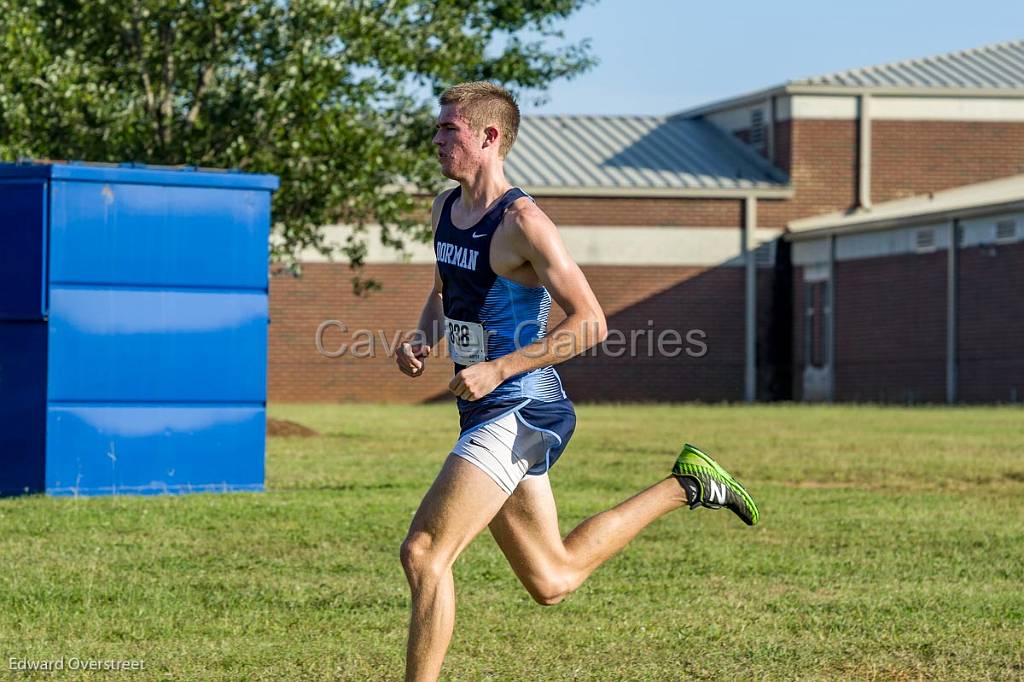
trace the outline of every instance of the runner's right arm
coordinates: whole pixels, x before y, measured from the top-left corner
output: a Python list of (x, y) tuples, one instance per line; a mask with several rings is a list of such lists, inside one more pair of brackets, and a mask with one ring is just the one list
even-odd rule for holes
[[(417, 377), (422, 375), (426, 358), (438, 342), (438, 336), (443, 324), (443, 309), (441, 297), (442, 285), (439, 271), (435, 265), (434, 283), (424, 304), (417, 329), (410, 332), (406, 337), (406, 341), (400, 346), (396, 355), (396, 361), (400, 370), (410, 377)], [(450, 190), (435, 198), (432, 209), (432, 227), (436, 230), (444, 200)]]
[(419, 323), (418, 328), (407, 335), (407, 339), (400, 347), (396, 358), (400, 371), (411, 377), (417, 377), (422, 375), (426, 358), (438, 341), (438, 334), (443, 322), (443, 310), (440, 291), (441, 284), (439, 275), (435, 267), (435, 283), (424, 304)]

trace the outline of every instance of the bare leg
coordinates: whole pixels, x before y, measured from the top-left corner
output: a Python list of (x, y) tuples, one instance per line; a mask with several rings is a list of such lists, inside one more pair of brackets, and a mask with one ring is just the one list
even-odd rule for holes
[(610, 509), (587, 519), (574, 529), (563, 541), (559, 531), (556, 507), (547, 476), (525, 478), (489, 525), (491, 531), (515, 572), (534, 599), (543, 604), (555, 604), (577, 588), (600, 565), (623, 548), (651, 522), (668, 512), (685, 505), (686, 496), (679, 484), (672, 478), (665, 479)]
[(484, 529), (508, 498), (507, 494), (477, 467), (455, 456), (449, 456), (438, 476), (424, 498), (414, 518), (401, 550), (401, 560), (412, 592), (412, 609), (406, 659), (406, 681), (432, 681), (437, 679), (450, 641), (454, 625), (455, 599), (452, 565), (471, 540)]

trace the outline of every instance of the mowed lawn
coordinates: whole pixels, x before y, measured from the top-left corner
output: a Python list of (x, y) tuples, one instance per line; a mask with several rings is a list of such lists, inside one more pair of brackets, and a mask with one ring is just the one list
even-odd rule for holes
[[(447, 680), (936, 679), (1024, 679), (1024, 411), (1018, 408), (921, 408), (680, 406), (580, 406), (577, 435), (552, 475), (564, 530), (665, 475), (683, 439), (702, 445), (745, 482), (762, 509), (761, 525), (751, 530), (726, 512), (680, 510), (661, 519), (561, 605), (541, 608), (528, 598), (489, 535), (475, 541), (455, 566), (458, 601), (456, 630), (443, 675)], [(458, 432), (454, 407), (274, 405), (270, 414), (318, 429), (321, 437), (269, 439), (267, 493), (145, 498), (48, 499), (40, 496), (0, 500), (0, 679), (8, 676), (9, 659), (142, 659), (144, 672), (117, 674), (126, 679), (229, 680), (381, 680), (401, 677), (408, 596), (397, 551), (415, 508)], [(66, 672), (25, 674), (15, 679), (96, 679)]]

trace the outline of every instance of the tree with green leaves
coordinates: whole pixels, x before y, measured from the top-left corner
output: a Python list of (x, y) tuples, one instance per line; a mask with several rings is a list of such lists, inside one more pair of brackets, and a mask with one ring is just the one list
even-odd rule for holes
[(586, 42), (550, 48), (551, 42), (564, 40), (557, 24), (591, 0), (50, 0), (0, 0), (0, 158), (55, 158), (232, 168), (280, 175), (283, 184), (274, 201), (275, 259), (289, 261), (305, 247), (329, 252), (321, 227), (336, 222), (357, 228), (341, 251), (357, 267), (365, 255), (366, 223), (380, 223), (384, 243), (400, 248), (406, 238), (426, 238), (419, 198), (438, 189), (440, 177), (430, 149), (435, 95), (448, 85), (465, 80), (494, 80), (519, 93), (539, 97), (551, 82), (579, 74), (593, 63)]

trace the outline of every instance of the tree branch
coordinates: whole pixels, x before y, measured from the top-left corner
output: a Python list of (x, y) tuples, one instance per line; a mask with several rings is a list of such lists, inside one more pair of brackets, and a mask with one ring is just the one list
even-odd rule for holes
[(162, 143), (166, 146), (170, 144), (172, 135), (173, 102), (174, 58), (172, 49), (173, 37), (173, 20), (169, 20), (161, 29), (161, 42), (163, 49), (163, 67), (162, 71), (163, 81), (161, 89), (162, 100), (160, 108), (161, 130)]
[[(197, 84), (194, 94), (193, 103), (186, 117), (187, 127), (189, 131), (194, 127), (200, 113), (202, 97), (213, 81), (215, 70), (215, 66), (211, 63), (201, 70), (198, 77)], [(215, 25), (210, 55), (216, 55), (217, 50), (220, 37), (220, 29), (219, 25)]]
[(132, 15), (132, 31), (128, 34), (129, 44), (134, 50), (137, 61), (140, 66), (140, 73), (146, 99), (146, 107), (147, 115), (152, 116), (155, 112), (155, 98), (154, 93), (145, 62), (141, 37), (141, 31), (139, 22), (138, 5), (134, 3)]

